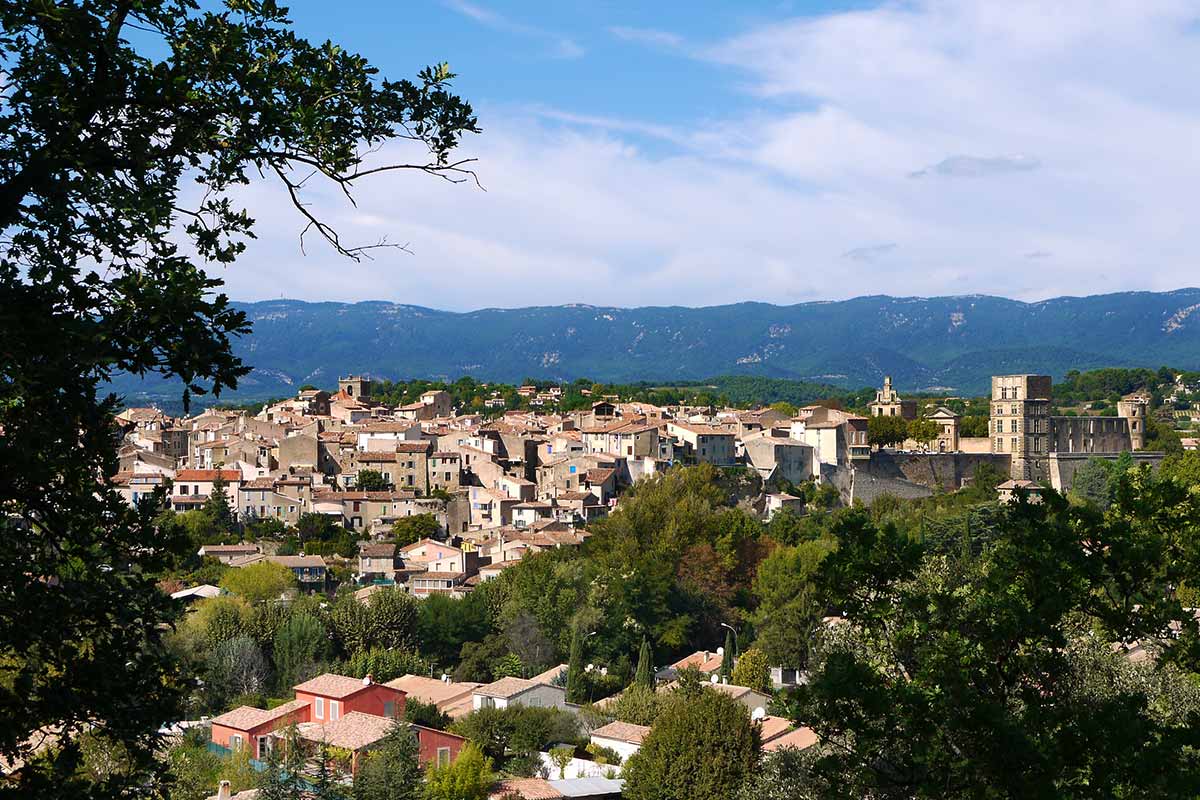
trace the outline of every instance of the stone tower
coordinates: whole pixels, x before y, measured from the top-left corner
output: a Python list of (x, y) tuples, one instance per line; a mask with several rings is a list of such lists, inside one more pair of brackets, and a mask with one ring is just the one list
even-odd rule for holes
[(1051, 394), (1051, 377), (1039, 375), (1008, 375), (992, 377), (992, 389), (990, 426), (991, 452), (1011, 455), (1011, 477), (1015, 479), (1041, 481), (1049, 478), (1048, 458), (1050, 449), (1051, 423), (1049, 413)]
[(1147, 416), (1151, 401), (1151, 396), (1143, 388), (1122, 398), (1117, 404), (1118, 416), (1128, 420), (1131, 450), (1142, 450), (1145, 443), (1145, 431)]
[(369, 398), (372, 387), (370, 379), (362, 376), (349, 376), (344, 378), (339, 378), (339, 392), (343, 392), (350, 397), (357, 399)]

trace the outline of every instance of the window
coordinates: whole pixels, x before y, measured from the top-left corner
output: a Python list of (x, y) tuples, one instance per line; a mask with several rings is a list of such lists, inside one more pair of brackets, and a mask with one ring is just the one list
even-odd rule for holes
[(996, 447), (996, 452), (1003, 452), (1003, 438), (997, 437), (995, 445)]
[(239, 734), (232, 734), (229, 739), (230, 745), (230, 749), (236, 752), (242, 750), (244, 743), (243, 737)]
[(384, 706), (384, 716), (390, 718), (395, 718), (395, 705), (394, 701), (385, 701)]
[(331, 700), (329, 704), (330, 718), (331, 721), (339, 719), (340, 715), (340, 703), (337, 701)]
[(272, 738), (268, 735), (261, 735), (256, 738), (256, 758), (259, 760), (266, 760), (272, 748)]
[(437, 764), (439, 767), (449, 765), (451, 758), (451, 751), (449, 747), (439, 747), (437, 750)]
[(180, 495), (188, 495), (188, 491), (189, 487), (185, 484), (180, 486)]
[(1010, 425), (1010, 432), (1014, 432), (1014, 433), (1018, 431), (1018, 422), (1016, 419), (1012, 419)]
[(315, 717), (318, 719), (324, 719), (324, 698), (318, 696), (315, 700)]
[(1015, 453), (1018, 451), (1018, 444), (1019, 440), (1016, 436), (1011, 439), (1011, 451)]

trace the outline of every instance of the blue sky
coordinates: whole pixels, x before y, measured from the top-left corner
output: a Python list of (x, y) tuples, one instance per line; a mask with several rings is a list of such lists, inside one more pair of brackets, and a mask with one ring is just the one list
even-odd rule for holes
[(296, 238), (300, 225), (271, 185), (255, 185), (240, 198), (260, 222), (259, 239), (225, 277), (234, 298), (378, 299), (455, 309), (578, 302), (620, 305), (707, 305), (748, 300), (791, 303), (877, 293), (908, 295), (987, 293), (1032, 300), (1060, 295), (1195, 285), (1200, 232), (1191, 209), (1200, 175), (1197, 0), (909, 0), (905, 2), (588, 2), (529, 3), (453, 0), (406, 4), (373, 0), (305, 1), (290, 5), (298, 32), (362, 52), (389, 77), (411, 76), (423, 64), (446, 60), (459, 75), (455, 87), (476, 106), (484, 132), (464, 144), (487, 191), (394, 174), (359, 186), (359, 208), (348, 208), (330, 188), (312, 187), (308, 199), (350, 239), (406, 241), (412, 253), (381, 251), (376, 261), (349, 265), (314, 241), (301, 253)]

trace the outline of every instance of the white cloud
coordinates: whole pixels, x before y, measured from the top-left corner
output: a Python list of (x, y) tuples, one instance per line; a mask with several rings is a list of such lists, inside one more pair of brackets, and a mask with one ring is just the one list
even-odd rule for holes
[(465, 0), (441, 0), (446, 7), (478, 23), (494, 30), (546, 41), (550, 48), (547, 54), (557, 58), (572, 59), (585, 55), (585, 49), (571, 38), (534, 26), (515, 21), (490, 9)]
[(612, 26), (607, 29), (612, 35), (620, 40), (669, 49), (674, 49), (683, 46), (685, 40), (679, 35), (671, 32), (652, 29), (623, 26)]
[[(408, 176), (383, 176), (359, 188), (360, 212), (346, 207), (333, 192), (313, 200), (354, 239), (410, 242), (413, 255), (382, 250), (373, 263), (347, 264), (315, 244), (302, 259), (294, 241), (301, 224), (269, 187), (254, 186), (246, 197), (261, 237), (228, 276), (231, 295), (242, 298), (385, 299), (449, 308), (578, 302), (631, 305), (711, 304), (753, 299), (785, 303), (884, 292), (903, 295), (984, 292), (1030, 299), (1133, 288), (1165, 289), (1194, 284), (1200, 235), (1190, 208), (1200, 173), (1200, 97), (1191, 81), (1200, 67), (1195, 2), (927, 0), (764, 26), (706, 48), (701, 55), (743, 82), (758, 106), (740, 117), (685, 126), (542, 109), (481, 109), (485, 133), (467, 142), (487, 191)], [(646, 136), (672, 147), (671, 156), (637, 146)]]

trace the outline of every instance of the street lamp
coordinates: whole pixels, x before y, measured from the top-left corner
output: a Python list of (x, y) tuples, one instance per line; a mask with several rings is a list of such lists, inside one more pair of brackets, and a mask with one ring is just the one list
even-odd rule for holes
[(739, 650), (738, 641), (738, 635), (736, 630), (730, 625), (726, 623), (722, 622), (720, 626), (725, 628), (732, 632), (734, 637), (734, 643), (735, 651)]

